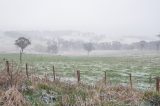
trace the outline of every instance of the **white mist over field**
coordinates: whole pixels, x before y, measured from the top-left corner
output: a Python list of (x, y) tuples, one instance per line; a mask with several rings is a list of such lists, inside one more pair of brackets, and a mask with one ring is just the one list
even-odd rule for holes
[[(121, 49), (137, 49), (137, 43), (132, 45), (126, 45), (136, 42), (145, 43), (147, 50), (155, 49), (159, 49), (159, 42), (157, 46), (157, 42), (160, 40), (157, 36), (160, 32), (160, 0), (133, 0), (135, 1), (127, 0), (26, 0), (1, 0), (0, 3), (0, 52), (17, 52), (18, 48), (14, 44), (15, 40), (19, 37), (23, 36), (29, 39), (33, 43), (24, 50), (30, 53), (37, 52), (43, 53), (47, 51), (48, 43), (53, 41), (59, 44), (59, 53), (64, 54), (64, 53), (68, 54), (68, 50), (72, 54), (76, 54), (80, 51), (84, 52), (82, 44), (86, 42), (92, 42), (96, 46), (96, 50), (101, 51), (102, 47), (104, 50)], [(122, 45), (117, 47), (120, 43), (124, 43)], [(64, 45), (70, 45), (70, 48)], [(114, 40), (115, 45), (112, 44)], [(100, 42), (101, 44), (96, 45)], [(146, 42), (139, 42), (144, 41)], [(109, 47), (113, 46), (115, 47)]]

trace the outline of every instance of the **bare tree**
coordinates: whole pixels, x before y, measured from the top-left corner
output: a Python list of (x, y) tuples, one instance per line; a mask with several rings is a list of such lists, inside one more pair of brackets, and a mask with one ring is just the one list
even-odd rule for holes
[(52, 42), (48, 41), (47, 45), (49, 46), (47, 48), (48, 52), (56, 54), (58, 53), (58, 44), (54, 39)]
[(94, 51), (94, 47), (92, 43), (86, 43), (83, 45), (84, 49), (88, 52), (88, 56), (89, 54), (93, 49)]
[(24, 50), (27, 46), (31, 44), (30, 40), (24, 37), (20, 37), (16, 40), (15, 41), (15, 45), (19, 47), (20, 49), (20, 63), (22, 63), (22, 54)]
[(144, 50), (145, 47), (147, 43), (146, 41), (140, 41), (139, 44), (140, 50)]

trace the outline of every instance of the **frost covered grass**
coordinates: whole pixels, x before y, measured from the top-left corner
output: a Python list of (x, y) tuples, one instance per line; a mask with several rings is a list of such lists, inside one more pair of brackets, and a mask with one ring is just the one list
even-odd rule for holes
[[(55, 67), (56, 75), (62, 78), (67, 79), (72, 78), (72, 79), (76, 77), (76, 70), (80, 70), (81, 74), (81, 80), (88, 83), (93, 83), (103, 78), (104, 76), (104, 71), (108, 72), (107, 73), (107, 80), (111, 82), (113, 84), (120, 84), (118, 83), (128, 84), (129, 82), (129, 77), (128, 73), (131, 73), (133, 77), (132, 78), (134, 87), (140, 88), (147, 89), (152, 85), (153, 86), (155, 82), (153, 78), (156, 76), (160, 75), (160, 69), (159, 65), (160, 61), (160, 55), (155, 53), (153, 54), (141, 55), (137, 55), (107, 56), (61, 56), (47, 55), (43, 55), (25, 54), (24, 56), (23, 63), (28, 63), (28, 64), (33, 71), (34, 69), (34, 73), (41, 75), (47, 74), (52, 75), (52, 66), (54, 65)], [(5, 59), (9, 59), (10, 61), (14, 60), (15, 61), (19, 61), (19, 55), (17, 54), (1, 54), (0, 57), (1, 60)], [(152, 80), (150, 81), (149, 77), (150, 78), (151, 76)]]
[[(82, 56), (76, 57), (72, 56), (61, 56), (41, 55), (25, 54), (21, 70), (18, 70), (18, 61), (19, 54), (1, 54), (0, 57), (1, 64), (0, 66), (2, 71), (0, 75), (1, 83), (0, 92), (0, 103), (7, 104), (10, 100), (14, 105), (15, 103), (22, 104), (28, 104), (34, 106), (45, 106), (49, 104), (57, 106), (64, 105), (70, 105), (77, 106), (81, 103), (81, 106), (89, 106), (93, 105), (98, 106), (126, 106), (144, 106), (140, 104), (143, 104), (144, 102), (151, 103), (154, 99), (154, 104), (159, 102), (159, 94), (154, 93), (155, 83), (154, 77), (160, 75), (159, 67), (160, 59), (160, 55), (151, 55), (129, 56), (95, 57), (93, 56), (88, 57), (86, 56)], [(9, 60), (10, 64), (10, 70), (14, 71), (12, 79), (12, 83), (16, 85), (15, 88), (8, 86), (7, 82), (10, 77), (10, 74), (5, 75), (4, 72), (7, 72), (5, 66), (5, 60)], [(25, 63), (28, 63), (30, 76), (28, 80), (25, 74)], [(76, 73), (77, 70), (80, 70), (81, 74), (81, 82), (77, 84)], [(54, 82), (53, 79), (52, 69), (53, 65), (55, 66), (56, 75), (56, 79)], [(129, 73), (132, 73), (133, 88), (130, 87), (129, 80)], [(15, 99), (9, 98), (5, 99), (7, 93), (12, 94)], [(107, 79), (106, 83), (104, 83), (104, 70), (107, 74)], [(22, 99), (14, 97), (17, 93)], [(142, 91), (136, 88), (146, 89), (146, 93), (143, 89)]]

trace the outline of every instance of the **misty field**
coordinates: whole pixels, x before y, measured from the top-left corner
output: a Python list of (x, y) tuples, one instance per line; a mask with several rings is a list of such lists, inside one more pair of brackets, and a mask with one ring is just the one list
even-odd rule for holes
[[(144, 54), (132, 54), (128, 55), (124, 54), (115, 55), (97, 56), (93, 55), (87, 56), (63, 56), (59, 55), (39, 54), (24, 54), (22, 64), (19, 63), (19, 54), (0, 54), (0, 70), (1, 68), (0, 77), (0, 106), (14, 106), (15, 104), (25, 106), (151, 106), (149, 105), (159, 104), (159, 98), (160, 96), (158, 92), (156, 92), (156, 82), (155, 78), (160, 75), (160, 69), (159, 65), (160, 61), (160, 55), (157, 53), (150, 53)], [(78, 69), (80, 72), (80, 82), (77, 82), (77, 73)], [(55, 70), (56, 79), (54, 79), (54, 72)], [(28, 66), (28, 69), (26, 69), (26, 62)], [(7, 60), (9, 63), (8, 65)]]
[[(45, 55), (25, 54), (24, 55), (24, 60), (23, 58), (24, 68), (27, 62), (30, 69), (29, 72), (31, 69), (33, 74), (34, 73), (38, 75), (43, 75), (47, 74), (51, 79), (53, 78), (52, 69), (53, 65), (55, 67), (56, 77), (62, 80), (67, 80), (72, 82), (76, 82), (77, 81), (76, 76), (76, 71), (80, 69), (81, 77), (81, 81), (86, 83), (93, 84), (97, 81), (102, 80), (104, 77), (104, 73), (106, 70), (107, 76), (107, 82), (111, 84), (123, 84), (125, 85), (129, 83), (129, 74), (132, 74), (132, 77), (133, 87), (142, 89), (155, 88), (155, 77), (160, 75), (160, 64), (159, 66), (160, 60), (160, 55), (156, 54), (142, 55), (136, 55), (124, 56), (126, 55), (119, 56), (115, 56), (109, 57), (111, 56), (106, 57), (96, 56), (61, 56)], [(17, 61), (18, 63), (19, 55), (17, 54), (2, 54), (1, 53), (0, 58), (2, 60), (5, 58), (9, 60), (10, 61)]]

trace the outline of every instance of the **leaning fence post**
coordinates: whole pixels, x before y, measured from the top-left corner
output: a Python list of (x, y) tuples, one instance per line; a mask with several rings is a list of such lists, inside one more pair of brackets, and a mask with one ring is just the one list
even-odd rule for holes
[(80, 80), (80, 70), (77, 70), (77, 81), (79, 84)]
[(29, 78), (28, 68), (28, 64), (26, 62), (26, 73), (28, 80)]
[(54, 82), (55, 80), (55, 67), (53, 65), (53, 72)]
[(133, 88), (132, 81), (132, 74), (130, 72), (129, 76), (130, 84), (130, 88), (132, 89)]
[(156, 90), (158, 93), (160, 89), (159, 88), (160, 84), (160, 80), (159, 77), (156, 77)]

